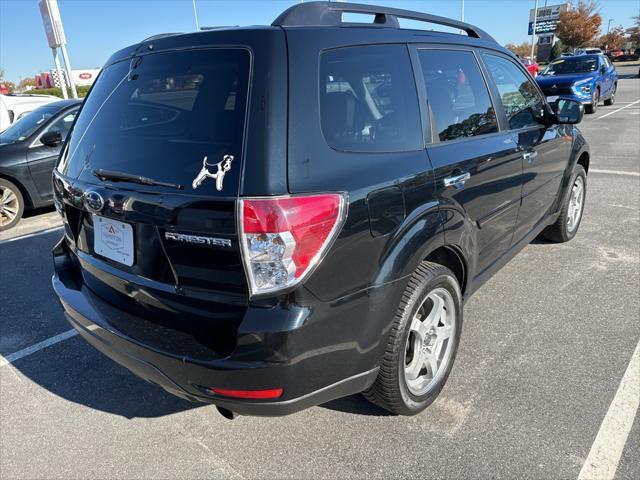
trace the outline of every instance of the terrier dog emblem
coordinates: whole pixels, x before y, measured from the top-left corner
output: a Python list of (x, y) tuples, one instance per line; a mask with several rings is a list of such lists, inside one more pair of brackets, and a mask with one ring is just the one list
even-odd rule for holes
[[(220, 192), (223, 188), (223, 180), (225, 175), (231, 168), (231, 164), (235, 157), (231, 155), (224, 155), (222, 161), (214, 164), (209, 164), (207, 161), (207, 156), (204, 157), (202, 169), (200, 171), (193, 181), (192, 184), (193, 189), (197, 189), (202, 184), (206, 178), (212, 178), (216, 179), (216, 189)], [(210, 172), (209, 168), (215, 166), (216, 168), (215, 174)]]

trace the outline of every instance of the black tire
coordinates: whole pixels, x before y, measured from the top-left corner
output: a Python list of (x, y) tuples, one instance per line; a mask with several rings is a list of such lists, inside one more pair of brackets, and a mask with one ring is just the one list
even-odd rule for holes
[(10, 181), (0, 178), (0, 231), (8, 230), (16, 225), (20, 220), (24, 211), (24, 199), (19, 188)]
[(585, 113), (590, 114), (596, 113), (597, 109), (598, 103), (600, 99), (600, 91), (598, 87), (594, 93), (592, 101), (592, 103), (590, 104), (585, 105)]
[[(587, 192), (587, 178), (586, 173), (582, 165), (577, 164), (574, 168), (569, 186), (565, 194), (560, 215), (555, 223), (546, 228), (541, 235), (544, 239), (554, 242), (559, 243), (569, 242), (577, 234), (583, 215)], [(568, 218), (570, 214), (569, 210), (571, 201), (573, 188), (577, 181), (578, 177), (582, 178), (583, 191), (579, 218), (573, 228), (569, 228)]]
[[(461, 291), (455, 276), (448, 268), (438, 264), (427, 262), (422, 262), (409, 281), (395, 316), (392, 328), (376, 382), (362, 394), (370, 401), (394, 414), (405, 415), (414, 415), (419, 413), (432, 403), (440, 393), (449, 375), (454, 362), (461, 334), (463, 314)], [(416, 395), (410, 390), (405, 377), (405, 369), (407, 352), (405, 348), (411, 331), (410, 327), (415, 314), (422, 307), (430, 293), (443, 290), (449, 292), (455, 314), (455, 320), (449, 341), (453, 342), (446, 347), (447, 364), (441, 366), (442, 370), (437, 370), (437, 381), (428, 382), (424, 394)]]
[(615, 101), (615, 97), (617, 89), (617, 85), (615, 85), (613, 91), (608, 99), (604, 100), (604, 104), (605, 106), (609, 106), (614, 105)]

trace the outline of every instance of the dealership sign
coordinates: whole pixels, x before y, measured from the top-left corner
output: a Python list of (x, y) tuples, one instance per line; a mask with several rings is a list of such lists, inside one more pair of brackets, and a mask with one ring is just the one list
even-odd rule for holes
[(535, 9), (531, 9), (530, 12), (528, 28), (528, 34), (533, 35), (533, 26), (535, 20), (536, 28), (536, 34), (549, 33), (554, 32), (559, 21), (560, 13), (569, 10), (569, 4), (562, 4), (538, 8), (536, 18)]
[(66, 40), (58, 7), (57, 0), (39, 0), (39, 7), (43, 22), (45, 31), (47, 37), (48, 43), (51, 48), (56, 48), (66, 44)]
[(86, 69), (84, 70), (72, 70), (72, 74), (75, 85), (91, 85), (94, 81), (101, 69)]

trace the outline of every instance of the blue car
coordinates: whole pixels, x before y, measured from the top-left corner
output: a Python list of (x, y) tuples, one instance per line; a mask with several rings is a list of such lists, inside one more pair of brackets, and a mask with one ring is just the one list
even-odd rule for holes
[(550, 63), (538, 76), (536, 79), (550, 104), (561, 98), (569, 98), (584, 103), (586, 113), (594, 113), (600, 100), (606, 105), (614, 105), (618, 79), (615, 67), (605, 55), (599, 54), (583, 54), (578, 56), (559, 58)]

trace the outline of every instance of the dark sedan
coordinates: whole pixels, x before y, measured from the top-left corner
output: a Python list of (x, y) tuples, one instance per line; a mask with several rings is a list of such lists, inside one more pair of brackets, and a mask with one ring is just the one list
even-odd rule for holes
[(81, 100), (65, 100), (45, 105), (29, 113), (0, 133), (0, 231), (9, 229), (17, 224), (26, 208), (39, 208), (53, 203), (53, 196), (51, 178), (53, 169), (63, 142), (69, 131), (81, 104)]

